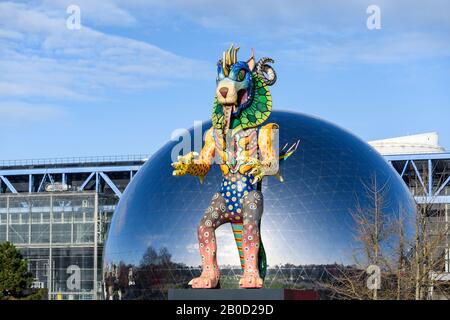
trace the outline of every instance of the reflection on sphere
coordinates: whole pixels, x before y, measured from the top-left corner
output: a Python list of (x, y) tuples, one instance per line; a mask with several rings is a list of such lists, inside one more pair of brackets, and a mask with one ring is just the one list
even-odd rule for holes
[[(281, 165), (281, 173), (284, 178), (283, 184), (273, 177), (265, 178), (263, 183), (264, 211), (261, 227), (262, 237), (267, 256), (268, 272), (264, 287), (309, 288), (326, 273), (326, 268), (333, 268), (333, 264), (351, 264), (354, 250), (358, 245), (355, 241), (355, 224), (352, 215), (357, 206), (368, 205), (367, 186), (373, 183), (375, 176), (378, 185), (388, 185), (385, 213), (396, 215), (400, 205), (412, 215), (414, 210), (411, 196), (403, 182), (392, 168), (375, 150), (355, 136), (334, 125), (319, 119), (296, 113), (274, 111), (267, 122), (277, 122), (280, 126), (280, 146), (302, 140), (296, 153)], [(119, 204), (113, 217), (104, 254), (104, 270), (106, 286), (110, 291), (124, 299), (167, 299), (167, 288), (184, 288), (192, 277), (199, 276), (201, 263), (196, 234), (198, 224), (213, 195), (220, 188), (221, 174), (218, 166), (214, 165), (202, 185), (197, 177), (172, 177), (171, 151), (178, 142), (169, 142), (150, 158), (130, 183)], [(221, 286), (238, 288), (238, 281), (241, 271), (238, 253), (229, 223), (217, 228), (218, 260), (221, 270)], [(207, 121), (202, 127), (205, 132), (212, 124)]]

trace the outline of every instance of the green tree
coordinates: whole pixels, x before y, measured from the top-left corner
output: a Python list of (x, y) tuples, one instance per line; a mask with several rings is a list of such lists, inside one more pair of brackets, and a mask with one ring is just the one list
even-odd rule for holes
[(33, 278), (27, 269), (27, 262), (13, 244), (8, 242), (0, 244), (0, 299), (21, 298), (23, 290), (29, 288), (32, 282)]

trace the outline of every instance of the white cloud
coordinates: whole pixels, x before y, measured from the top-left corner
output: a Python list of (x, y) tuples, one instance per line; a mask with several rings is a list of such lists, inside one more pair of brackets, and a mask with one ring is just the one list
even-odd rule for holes
[(0, 118), (5, 124), (12, 123), (19, 123), (24, 124), (24, 122), (37, 122), (53, 120), (58, 119), (65, 116), (65, 110), (58, 106), (48, 105), (43, 105), (29, 104), (21, 102), (13, 101), (6, 101), (0, 103)]
[[(383, 20), (389, 21), (390, 27), (395, 26), (412, 29), (425, 26), (437, 26), (448, 29), (450, 28), (450, 20), (448, 16), (449, 5), (448, 0), (435, 0), (431, 1), (415, 0), (355, 0), (335, 1), (323, 0), (309, 1), (287, 0), (275, 1), (269, 0), (229, 1), (225, 3), (220, 0), (170, 0), (130, 0), (121, 3), (121, 6), (137, 12), (134, 14), (140, 18), (145, 15), (147, 19), (158, 19), (162, 20), (169, 15), (176, 15), (184, 17), (205, 27), (226, 30), (241, 29), (248, 30), (249, 37), (255, 33), (263, 32), (269, 36), (273, 28), (298, 26), (313, 31), (317, 25), (326, 25), (330, 29), (359, 28), (365, 28), (367, 15), (366, 8), (370, 5), (377, 4), (381, 9)], [(164, 22), (177, 23), (169, 19)], [(116, 0), (107, 0), (117, 4)]]
[[(136, 16), (140, 18), (157, 19), (163, 25), (179, 23), (177, 19), (167, 19), (168, 16), (177, 16), (221, 34), (226, 34), (226, 41), (236, 33), (238, 37), (261, 50), (269, 50), (275, 55), (291, 59), (292, 62), (306, 62), (311, 64), (352, 62), (379, 63), (395, 63), (437, 57), (447, 57), (449, 52), (450, 34), (450, 20), (448, 16), (450, 5), (447, 0), (438, 0), (426, 2), (422, 0), (349, 0), (334, 2), (326, 0), (308, 1), (287, 0), (277, 1), (265, 0), (243, 1), (228, 1), (225, 7), (223, 1), (197, 0), (186, 1), (180, 0), (165, 1), (159, 0), (131, 0), (122, 5), (137, 11)], [(366, 11), (367, 6), (377, 4), (381, 9), (382, 30), (372, 31), (367, 29), (366, 22), (368, 15)]]
[(208, 67), (206, 63), (182, 57), (145, 42), (108, 34), (84, 26), (79, 30), (67, 30), (64, 15), (56, 17), (51, 10), (45, 11), (24, 5), (6, 2), (0, 4), (0, 32), (8, 37), (0, 37), (0, 68), (2, 72), (0, 79), (0, 93), (7, 96), (38, 97), (65, 99), (79, 99), (100, 98), (108, 90), (142, 90), (197, 77)]
[(20, 33), (13, 30), (10, 30), (0, 29), (0, 39), (2, 39), (7, 40), (5, 39), (14, 40), (19, 40), (23, 39), (23, 34)]
[[(53, 99), (89, 99), (106, 97), (108, 90), (130, 91), (143, 90), (180, 83), (187, 79), (193, 79), (210, 74), (209, 63), (186, 58), (169, 52), (149, 43), (98, 31), (88, 26), (137, 26), (145, 28), (152, 19), (158, 19), (162, 27), (175, 21), (181, 16), (189, 21), (213, 29), (217, 34), (228, 33), (227, 38), (233, 35), (233, 30), (238, 30), (239, 37), (247, 33), (249, 43), (263, 52), (269, 48), (272, 54), (287, 61), (316, 64), (327, 64), (348, 62), (383, 63), (394, 63), (432, 57), (449, 56), (449, 36), (445, 31), (450, 29), (449, 19), (444, 19), (446, 3), (439, 0), (428, 4), (425, 11), (422, 2), (398, 0), (394, 3), (383, 0), (377, 1), (382, 9), (382, 31), (368, 31), (365, 24), (366, 14), (365, 9), (371, 1), (350, 0), (336, 4), (326, 1), (308, 2), (288, 0), (275, 2), (266, 0), (232, 3), (227, 5), (237, 10), (224, 10), (222, 1), (199, 0), (181, 1), (132, 0), (125, 3), (113, 0), (95, 1), (80, 0), (75, 3), (81, 7), (82, 21), (82, 30), (67, 30), (65, 7), (73, 2), (68, 0), (42, 0), (30, 5), (7, 2), (0, 3), (0, 71), (0, 94), (9, 97), (41, 97)], [(417, 31), (421, 26), (431, 29)], [(218, 38), (219, 42), (227, 40)]]
[(126, 27), (135, 25), (137, 21), (132, 14), (118, 5), (115, 1), (105, 0), (98, 1), (86, 0), (44, 0), (39, 7), (47, 11), (53, 11), (64, 15), (68, 6), (73, 5), (80, 7), (82, 21), (85, 21), (94, 26), (115, 26)]
[(383, 35), (371, 37), (348, 37), (334, 41), (324, 40), (317, 40), (312, 43), (301, 45), (297, 47), (280, 50), (280, 55), (284, 58), (296, 63), (321, 65), (348, 63), (393, 64), (391, 63), (407, 63), (413, 61), (432, 58), (446, 57), (450, 57), (450, 42), (442, 42), (442, 38), (432, 34), (416, 33), (404, 33), (400, 34)]

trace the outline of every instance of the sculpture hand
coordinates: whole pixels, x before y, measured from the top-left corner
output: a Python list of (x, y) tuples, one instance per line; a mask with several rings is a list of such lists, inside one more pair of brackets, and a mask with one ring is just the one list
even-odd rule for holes
[(265, 174), (264, 173), (264, 166), (262, 162), (259, 159), (255, 158), (248, 158), (246, 162), (247, 167), (248, 166), (252, 168), (250, 169), (249, 174), (254, 177), (251, 183), (254, 184), (262, 180)]
[(190, 152), (184, 156), (178, 156), (178, 161), (171, 164), (174, 169), (175, 169), (172, 174), (175, 176), (182, 176), (188, 173), (191, 166), (193, 165), (195, 156), (199, 156), (197, 152)]

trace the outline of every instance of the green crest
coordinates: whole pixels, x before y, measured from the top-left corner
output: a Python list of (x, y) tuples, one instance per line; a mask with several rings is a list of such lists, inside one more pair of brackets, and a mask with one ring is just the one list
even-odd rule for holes
[[(272, 98), (268, 87), (260, 77), (254, 71), (252, 74), (252, 78), (254, 86), (254, 97), (250, 106), (243, 110), (238, 118), (232, 120), (231, 127), (233, 136), (237, 132), (244, 129), (256, 127), (265, 122), (271, 114), (272, 106)], [(217, 129), (222, 129), (223, 125), (224, 117), (222, 105), (218, 103), (216, 96), (213, 103), (212, 123), (213, 127)]]

